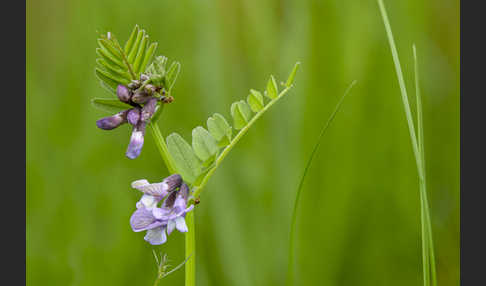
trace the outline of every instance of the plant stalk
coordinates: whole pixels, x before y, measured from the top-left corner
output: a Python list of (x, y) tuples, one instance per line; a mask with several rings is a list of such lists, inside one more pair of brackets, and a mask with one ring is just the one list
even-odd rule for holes
[(196, 254), (195, 231), (194, 210), (186, 214), (185, 218), (188, 230), (185, 235), (185, 249), (186, 257), (191, 254), (191, 256), (187, 261), (185, 265), (185, 286), (196, 286), (196, 268), (195, 261)]
[[(191, 256), (185, 264), (185, 286), (195, 286), (195, 259), (196, 255), (195, 250), (195, 235), (194, 210), (186, 214), (185, 218), (188, 230), (185, 235), (185, 255), (187, 258), (190, 254)], [(176, 169), (175, 167), (174, 160), (169, 152), (165, 141), (156, 122), (150, 122), (149, 125), (152, 131), (157, 147), (166, 166), (170, 174), (176, 173)], [(157, 284), (159, 279), (158, 278), (156, 282)]]
[(170, 174), (172, 174), (176, 173), (176, 169), (175, 167), (174, 160), (170, 154), (169, 152), (165, 141), (156, 122), (150, 122), (148, 125), (152, 131), (157, 147), (164, 162)]

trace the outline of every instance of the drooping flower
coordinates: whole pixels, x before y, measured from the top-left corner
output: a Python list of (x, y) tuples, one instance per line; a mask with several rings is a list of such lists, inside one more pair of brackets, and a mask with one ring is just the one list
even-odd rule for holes
[[(166, 231), (169, 235), (175, 228), (181, 232), (187, 232), (188, 230), (184, 219), (187, 212), (193, 210), (193, 205), (187, 207), (189, 195), (189, 188), (182, 180), (180, 175), (176, 174), (165, 178), (162, 182), (150, 184), (147, 180), (139, 180), (132, 183), (132, 187), (144, 193), (143, 196), (136, 205), (137, 209), (130, 218), (130, 224), (134, 232), (147, 231), (144, 239), (153, 245), (157, 245), (165, 243), (167, 239)], [(161, 207), (157, 207), (157, 204), (163, 200)]]
[(171, 200), (166, 200), (160, 209), (154, 209), (153, 211), (155, 218), (160, 218), (167, 219), (168, 222), (167, 227), (167, 233), (170, 234), (175, 228), (181, 232), (187, 232), (188, 230), (187, 226), (185, 222), (185, 214), (193, 209), (194, 205), (187, 207), (187, 203), (189, 195), (189, 189), (187, 185), (183, 183), (179, 191), (175, 196), (175, 199)]
[(146, 126), (149, 122), (151, 117), (154, 113), (156, 108), (158, 99), (152, 97), (143, 107), (138, 116), (137, 114), (138, 110), (131, 113), (133, 114), (130, 118), (131, 124), (134, 126), (130, 140), (129, 145), (126, 152), (126, 156), (131, 159), (134, 159), (140, 155), (144, 142), (144, 138)]
[(123, 111), (122, 111), (112, 116), (109, 116), (101, 119), (96, 122), (97, 127), (104, 130), (111, 130), (116, 128), (123, 124), (128, 123), (133, 126), (132, 133), (130, 139), (129, 145), (126, 152), (126, 156), (131, 159), (135, 159), (140, 155), (144, 142), (144, 138), (146, 127), (156, 110), (159, 101), (166, 103), (170, 102), (166, 97), (159, 94), (160, 88), (154, 86), (150, 84), (142, 85), (142, 82), (148, 80), (147, 76), (142, 74), (140, 81), (134, 81), (127, 86), (121, 85), (117, 85), (116, 93), (119, 100), (134, 107)]

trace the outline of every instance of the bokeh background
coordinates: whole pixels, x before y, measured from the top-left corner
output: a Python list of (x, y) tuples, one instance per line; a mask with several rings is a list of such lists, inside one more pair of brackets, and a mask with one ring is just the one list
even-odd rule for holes
[[(130, 182), (137, 179), (160, 180), (168, 175), (149, 133), (141, 157), (133, 161), (124, 157), (129, 137), (128, 125), (109, 132), (96, 129), (95, 121), (106, 114), (90, 106), (90, 98), (111, 96), (98, 84), (94, 74), (96, 40), (99, 33), (111, 31), (124, 43), (135, 24), (147, 30), (152, 39), (159, 42), (158, 53), (181, 62), (182, 69), (174, 90), (176, 101), (164, 110), (160, 123), (164, 136), (176, 130), (189, 141), (192, 128), (204, 123), (214, 111), (229, 117), (230, 103), (247, 97), (250, 88), (263, 89), (271, 73), (284, 81), (296, 60), (302, 62), (292, 92), (262, 117), (225, 160), (202, 194), (201, 203), (196, 209), (197, 285), (283, 285), (286, 273), (288, 236), (292, 206), (299, 179), (321, 128), (350, 81), (358, 81), (323, 141), (306, 181), (298, 214), (296, 246), (296, 279), (300, 285), (421, 285), (420, 211), (417, 173), (390, 51), (376, 1), (327, 0), (319, 1), (231, 1), (31, 0), (27, 2), (26, 52), (27, 174), (26, 260), (27, 285), (152, 285), (156, 271), (151, 246), (143, 241), (143, 233), (132, 233), (128, 222), (140, 194), (130, 188)], [(417, 44), (423, 93), (426, 156), (439, 285), (459, 285), (459, 62), (459, 0), (386, 1), (412, 103), (414, 108), (412, 42)], [(174, 266), (184, 260), (184, 236), (180, 232), (170, 235), (168, 243), (154, 249), (167, 253)], [(162, 285), (183, 285), (183, 269), (162, 280)]]

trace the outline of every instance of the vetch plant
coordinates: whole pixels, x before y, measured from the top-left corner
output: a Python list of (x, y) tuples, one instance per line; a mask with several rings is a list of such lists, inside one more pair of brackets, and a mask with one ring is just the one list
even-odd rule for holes
[[(159, 183), (150, 183), (144, 179), (134, 181), (131, 187), (143, 193), (130, 220), (131, 229), (136, 232), (146, 231), (145, 240), (154, 245), (165, 244), (168, 235), (175, 229), (185, 233), (185, 243), (186, 261), (177, 267), (185, 263), (185, 286), (195, 286), (195, 237), (194, 206), (199, 200), (199, 196), (209, 180), (226, 156), (257, 120), (292, 88), (295, 76), (300, 63), (296, 63), (285, 83), (277, 84), (277, 80), (271, 75), (263, 92), (251, 88), (245, 100), (240, 100), (232, 104), (230, 110), (231, 122), (222, 115), (216, 112), (206, 121), (206, 127), (198, 126), (192, 130), (191, 145), (177, 133), (172, 133), (165, 139), (158, 128), (157, 121), (165, 105), (175, 101), (171, 92), (180, 70), (180, 64), (174, 61), (169, 65), (166, 57), (160, 56), (154, 57), (157, 43), (151, 43), (145, 31), (135, 26), (126, 44), (122, 47), (113, 34), (109, 32), (98, 39), (96, 76), (100, 79), (100, 84), (113, 94), (113, 98), (94, 98), (91, 103), (96, 107), (112, 114), (97, 121), (97, 127), (106, 130), (111, 130), (125, 123), (132, 125), (132, 132), (126, 155), (129, 159), (136, 159), (141, 153), (145, 134), (147, 127), (153, 133), (157, 147), (168, 170), (171, 175)], [(158, 275), (155, 283), (176, 269), (166, 273), (166, 269), (158, 262)]]

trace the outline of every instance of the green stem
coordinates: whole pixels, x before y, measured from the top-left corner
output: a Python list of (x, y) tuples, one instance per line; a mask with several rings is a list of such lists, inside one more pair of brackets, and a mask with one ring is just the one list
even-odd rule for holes
[(157, 276), (157, 277), (153, 285), (153, 286), (157, 286), (162, 277), (159, 272)]
[[(191, 255), (191, 258), (186, 262), (185, 267), (185, 286), (195, 286), (195, 261), (196, 257), (195, 248), (195, 233), (194, 214), (194, 210), (187, 214), (185, 219), (188, 227), (188, 231), (185, 235), (185, 256)], [(159, 129), (158, 125), (154, 122), (150, 122), (150, 127), (154, 136), (155, 141), (162, 158), (168, 169), (171, 174), (177, 173), (176, 172), (174, 161), (168, 150), (166, 143)], [(154, 285), (157, 285), (159, 279), (157, 279)]]
[(185, 250), (186, 256), (190, 254), (191, 256), (187, 261), (185, 265), (185, 286), (196, 286), (195, 275), (195, 261), (196, 254), (195, 233), (194, 211), (187, 213), (185, 218), (188, 230), (185, 235)]
[(163, 160), (170, 174), (172, 174), (176, 173), (176, 170), (174, 160), (170, 154), (169, 152), (165, 141), (156, 122), (150, 122), (149, 125), (150, 129), (151, 129), (154, 136), (155, 142)]

